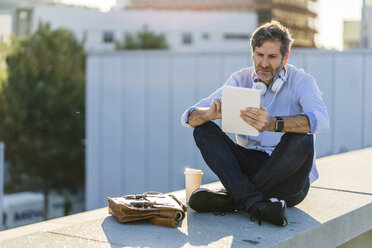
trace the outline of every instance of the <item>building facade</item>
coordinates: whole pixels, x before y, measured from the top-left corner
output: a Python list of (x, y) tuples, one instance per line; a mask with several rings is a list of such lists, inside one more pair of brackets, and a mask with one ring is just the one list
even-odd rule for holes
[(258, 25), (273, 20), (277, 20), (289, 28), (293, 34), (295, 40), (294, 45), (296, 47), (305, 47), (309, 48), (316, 47), (314, 37), (317, 32), (316, 20), (317, 14), (317, 0), (210, 0), (206, 1), (184, 0), (118, 0), (118, 7), (125, 7), (131, 9), (145, 9), (176, 10), (182, 10), (186, 9), (200, 11), (240, 11), (238, 12), (252, 11), (256, 12), (258, 17)]
[(361, 34), (361, 22), (359, 21), (344, 21), (343, 36), (343, 50), (350, 49), (360, 48)]
[(96, 10), (77, 7), (57, 6), (52, 6), (43, 5), (39, 6), (27, 6), (19, 7), (14, 11), (13, 22), (13, 33), (18, 36), (30, 34), (37, 30), (39, 21), (51, 23), (52, 29), (63, 27), (72, 31), (79, 40), (84, 40), (85, 49), (88, 51), (111, 51), (115, 50), (115, 41), (122, 42), (126, 39), (128, 34), (134, 34), (141, 30), (146, 26), (153, 32), (159, 34), (164, 34), (167, 42), (171, 50), (178, 51), (223, 50), (238, 50), (249, 51), (250, 47), (249, 42), (251, 34), (257, 26), (257, 15), (253, 12), (236, 12), (226, 13), (206, 11), (189, 11), (185, 10), (180, 12), (165, 10), (113, 10), (109, 12), (101, 12)]
[(26, 4), (56, 4), (61, 1), (59, 0), (0, 0), (0, 13), (11, 13), (13, 9), (21, 5)]
[[(63, 6), (64, 4), (59, 0), (0, 0), (0, 41), (6, 42), (10, 41), (10, 35), (12, 34), (12, 30), (16, 29), (21, 33), (29, 33), (30, 31), (27, 27), (26, 23), (31, 21), (30, 18), (30, 13), (24, 11), (21, 13), (17, 13), (21, 15), (20, 18), (22, 21), (17, 24), (21, 25), (18, 27), (14, 27), (14, 21), (12, 21), (12, 16), (15, 9), (21, 6), (29, 5), (31, 4), (35, 5), (39, 5), (44, 4), (44, 5)], [(18, 36), (20, 34), (14, 33)]]
[(361, 48), (372, 48), (372, 0), (363, 0), (362, 16), (361, 31)]

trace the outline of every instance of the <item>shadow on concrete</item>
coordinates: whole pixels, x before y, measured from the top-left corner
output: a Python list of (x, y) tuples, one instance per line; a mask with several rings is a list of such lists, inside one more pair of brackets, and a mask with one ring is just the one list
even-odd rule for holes
[(243, 212), (228, 213), (219, 217), (212, 214), (203, 214), (192, 211), (188, 211), (187, 225), (188, 241), (191, 246), (204, 246), (209, 245), (214, 246), (213, 243), (217, 246), (222, 247), (266, 247), (280, 242), (310, 229), (321, 224), (319, 222), (298, 208), (288, 208), (289, 224), (285, 227), (278, 227), (265, 222), (264, 221), (260, 227), (257, 222), (252, 222), (249, 215)]
[(173, 228), (164, 227), (156, 226), (150, 224), (146, 221), (138, 221), (130, 223), (126, 223), (122, 224), (117, 222), (112, 216), (105, 218), (102, 224), (102, 228), (106, 236), (108, 241), (112, 247), (124, 246), (137, 247), (180, 247), (187, 243), (188, 238), (187, 235), (180, 231), (180, 226)]
[(289, 220), (288, 226), (284, 227), (278, 227), (264, 222), (260, 227), (257, 222), (251, 222), (248, 214), (243, 212), (227, 213), (223, 215), (217, 215), (210, 213), (198, 213), (189, 209), (187, 213), (187, 218), (175, 228), (171, 228), (154, 226), (144, 221), (122, 224), (118, 223), (113, 217), (107, 217), (102, 224), (102, 228), (111, 247), (125, 246), (146, 247), (180, 247), (184, 246), (239, 247), (266, 247), (278, 243), (321, 224), (320, 223), (298, 208), (292, 208), (288, 210)]

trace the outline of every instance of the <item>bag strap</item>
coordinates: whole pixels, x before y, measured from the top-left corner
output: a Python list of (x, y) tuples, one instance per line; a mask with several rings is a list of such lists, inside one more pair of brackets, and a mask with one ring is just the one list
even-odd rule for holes
[(184, 211), (186, 212), (187, 210), (187, 206), (184, 204), (173, 195), (169, 194), (168, 196), (169, 196), (179, 204), (183, 210)]

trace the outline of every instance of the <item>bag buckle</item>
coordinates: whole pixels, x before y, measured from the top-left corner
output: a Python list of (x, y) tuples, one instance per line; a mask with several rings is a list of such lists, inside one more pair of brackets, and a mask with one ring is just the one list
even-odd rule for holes
[(130, 205), (134, 206), (132, 207), (141, 208), (147, 208), (154, 207), (154, 204), (150, 202), (146, 201), (134, 201), (136, 202), (131, 202)]
[(144, 199), (148, 196), (145, 194), (138, 194), (134, 195), (125, 195), (124, 198), (127, 199), (134, 199), (138, 200), (140, 199)]

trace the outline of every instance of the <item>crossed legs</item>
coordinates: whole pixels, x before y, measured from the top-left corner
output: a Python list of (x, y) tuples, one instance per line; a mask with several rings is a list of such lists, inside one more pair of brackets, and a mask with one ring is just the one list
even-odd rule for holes
[(225, 188), (232, 196), (239, 210), (248, 210), (252, 204), (263, 199), (274, 197), (286, 200), (288, 206), (294, 206), (303, 200), (307, 193), (309, 186), (308, 176), (310, 172), (314, 155), (313, 138), (311, 135), (303, 134), (287, 133), (283, 135), (281, 140), (274, 151), (271, 156), (264, 152), (254, 150), (246, 149), (235, 143), (213, 122), (208, 122), (194, 129), (194, 135), (195, 141), (205, 161), (210, 168), (218, 177)]

